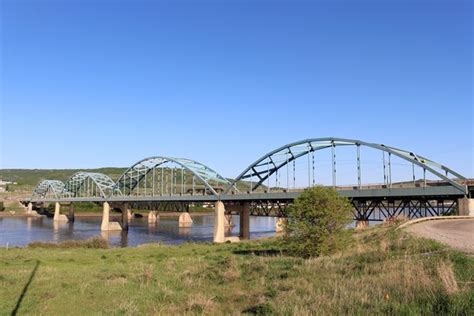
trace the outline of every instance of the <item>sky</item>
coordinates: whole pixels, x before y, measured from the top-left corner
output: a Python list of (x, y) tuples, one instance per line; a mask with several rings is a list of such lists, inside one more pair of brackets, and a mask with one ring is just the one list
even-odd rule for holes
[(228, 177), (235, 176), (260, 156), (284, 144), (307, 138), (335, 136), (385, 144), (410, 150), (444, 164), (469, 177), (474, 177), (473, 80), (473, 6), (471, 1), (408, 1), (276, 1), (266, 0), (246, 1), (149, 1), (73, 0), (53, 1), (0, 0), (1, 39), (0, 90), (0, 168), (87, 168), (111, 166), (126, 167), (145, 157), (158, 155), (190, 158), (205, 163)]

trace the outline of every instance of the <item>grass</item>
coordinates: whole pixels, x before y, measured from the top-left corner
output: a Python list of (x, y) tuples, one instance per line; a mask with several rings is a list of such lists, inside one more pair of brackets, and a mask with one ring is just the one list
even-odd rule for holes
[(0, 314), (7, 314), (13, 311), (23, 314), (173, 314), (316, 314), (436, 314), (469, 315), (474, 313), (474, 258), (452, 250), (433, 241), (415, 238), (391, 226), (374, 228), (361, 232), (355, 232), (353, 244), (346, 251), (330, 256), (308, 259), (285, 256), (276, 239), (233, 244), (185, 244), (180, 246), (148, 245), (135, 248), (111, 249), (77, 248), (66, 245), (55, 247), (37, 245), (33, 248), (0, 250)]

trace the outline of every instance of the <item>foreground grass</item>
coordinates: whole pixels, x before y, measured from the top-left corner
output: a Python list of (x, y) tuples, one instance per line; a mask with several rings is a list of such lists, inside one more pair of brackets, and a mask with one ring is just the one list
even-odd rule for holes
[(275, 240), (222, 245), (200, 244), (187, 244), (180, 246), (149, 245), (136, 248), (118, 249), (93, 249), (77, 248), (77, 243), (68, 248), (33, 248), (0, 250), (0, 314), (9, 314), (17, 308), (17, 313), (54, 314), (84, 314), (93, 313), (134, 314), (142, 313), (155, 314), (243, 313), (262, 314), (364, 314), (368, 313), (474, 314), (474, 259), (428, 240), (414, 238), (403, 232), (396, 232), (393, 227), (380, 227), (355, 234), (355, 241), (348, 251), (331, 256), (305, 260), (282, 255)]

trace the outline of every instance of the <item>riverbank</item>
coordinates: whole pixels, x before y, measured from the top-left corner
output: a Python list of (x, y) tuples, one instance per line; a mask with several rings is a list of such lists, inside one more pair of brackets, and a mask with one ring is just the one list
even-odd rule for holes
[(218, 314), (254, 313), (281, 314), (365, 314), (369, 313), (472, 314), (474, 303), (474, 259), (433, 241), (413, 237), (403, 230), (395, 231), (394, 227), (381, 226), (354, 233), (354, 242), (346, 251), (331, 256), (305, 260), (284, 255), (276, 239), (254, 241), (237, 244), (188, 244), (173, 246), (154, 244), (122, 249), (95, 249), (73, 248), (53, 249), (31, 248), (0, 250), (0, 314), (8, 314), (15, 310), (19, 313), (68, 314), (108, 313), (139, 314), (197, 313)]

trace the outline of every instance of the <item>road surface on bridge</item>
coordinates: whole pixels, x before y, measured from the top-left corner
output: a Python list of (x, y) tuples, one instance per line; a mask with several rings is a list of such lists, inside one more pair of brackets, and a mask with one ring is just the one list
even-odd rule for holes
[(444, 220), (426, 221), (412, 225), (406, 229), (417, 236), (432, 239), (448, 245), (458, 250), (474, 254), (474, 219), (449, 219)]

